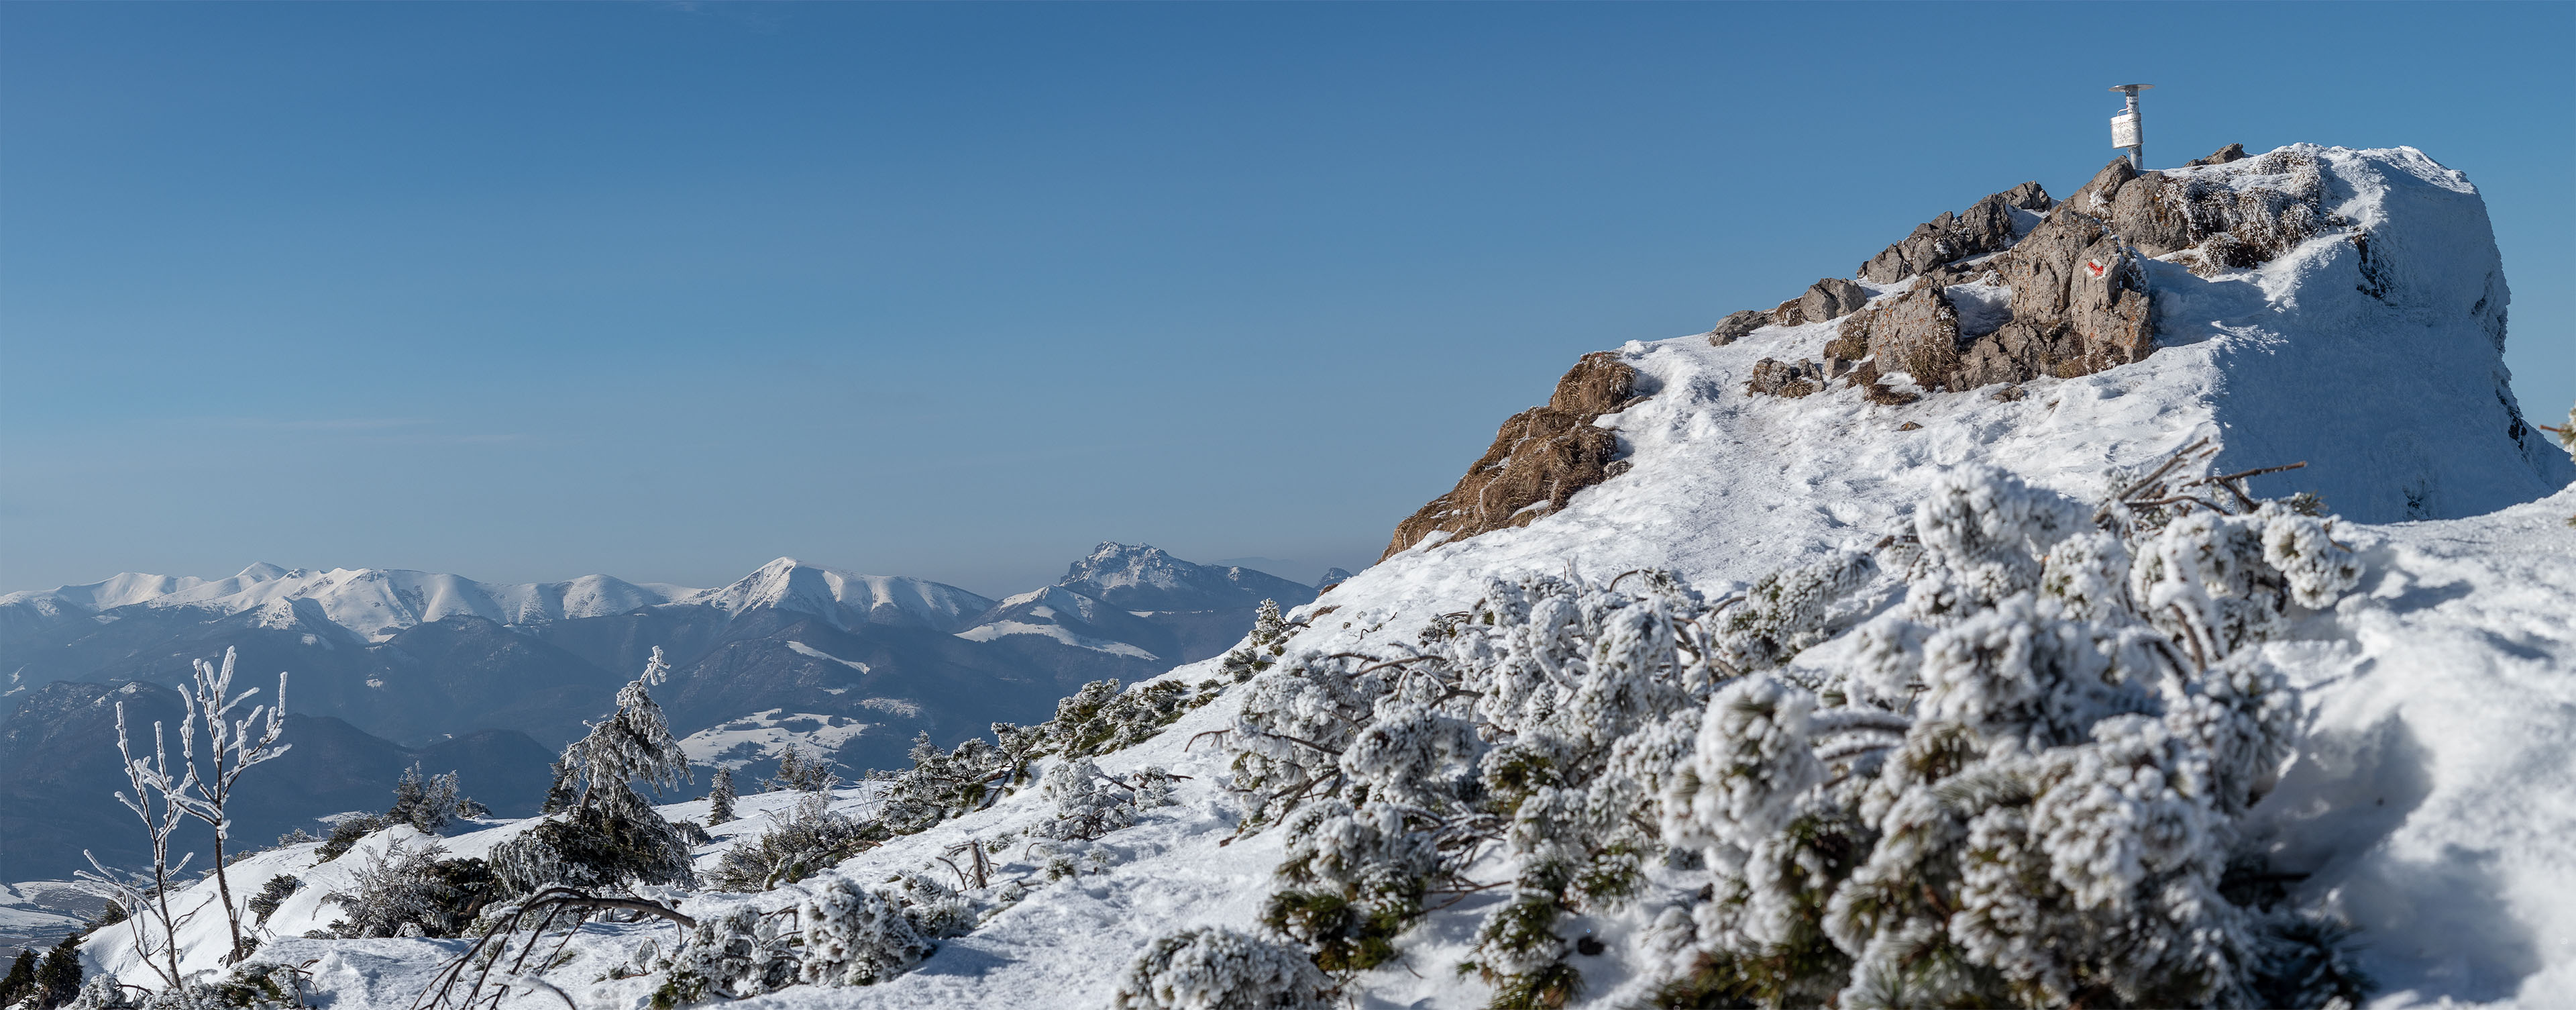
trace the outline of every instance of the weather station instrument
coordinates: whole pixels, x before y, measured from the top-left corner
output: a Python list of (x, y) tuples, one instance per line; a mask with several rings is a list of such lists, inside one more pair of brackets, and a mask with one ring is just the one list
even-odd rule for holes
[(2154, 87), (2148, 84), (2126, 84), (2112, 87), (2107, 90), (2126, 94), (2126, 106), (2124, 112), (2110, 119), (2114, 148), (2126, 148), (2133, 171), (2143, 171), (2139, 92)]

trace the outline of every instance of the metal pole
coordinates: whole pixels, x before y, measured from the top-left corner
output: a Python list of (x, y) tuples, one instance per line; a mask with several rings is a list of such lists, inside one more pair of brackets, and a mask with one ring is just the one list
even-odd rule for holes
[(2133, 171), (2143, 171), (2143, 122), (2138, 117), (2140, 109), (2139, 94), (2134, 87), (2126, 91), (2125, 111), (2137, 122), (2138, 137), (2139, 143), (2129, 146), (2129, 155)]

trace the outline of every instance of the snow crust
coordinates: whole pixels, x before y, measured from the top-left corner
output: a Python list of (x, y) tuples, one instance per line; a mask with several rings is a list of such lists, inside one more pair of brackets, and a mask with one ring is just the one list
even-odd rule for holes
[[(1604, 578), (1637, 568), (1668, 568), (1710, 597), (1905, 528), (1915, 504), (1947, 473), (1982, 464), (2085, 500), (2100, 497), (2114, 468), (2139, 468), (2203, 437), (2219, 442), (2218, 471), (2307, 460), (2309, 468), (2259, 481), (2260, 494), (2320, 493), (2364, 566), (2359, 590), (2260, 647), (2305, 693), (2312, 715), (2297, 756), (2250, 817), (2280, 866), (2310, 875), (2296, 887), (2362, 927), (2365, 965), (2384, 985), (2375, 1005), (2559, 1006), (2576, 985), (2576, 709), (2575, 467), (2553, 449), (2513, 437), (2498, 351), (2504, 284), (2481, 202), (2463, 178), (2411, 149), (2302, 148), (2316, 158), (2349, 229), (2321, 236), (2260, 268), (2201, 278), (2170, 262), (2149, 265), (2162, 323), (2154, 356), (2091, 376), (2026, 382), (2017, 401), (1973, 392), (1884, 407), (1840, 387), (1795, 401), (1745, 393), (1755, 360), (1817, 358), (1832, 324), (1766, 328), (1723, 348), (1693, 336), (1622, 347), (1649, 399), (1610, 419), (1634, 468), (1524, 527), (1413, 548), (1353, 577), (1289, 616), (1307, 623), (1288, 648), (1317, 654), (1387, 649), (1480, 595), (1488, 578), (1572, 569)], [(1030, 880), (1031, 893), (892, 980), (860, 988), (799, 987), (743, 1001), (745, 1007), (1067, 1007), (1107, 1005), (1121, 973), (1153, 939), (1187, 927), (1251, 930), (1283, 851), (1277, 830), (1229, 841), (1241, 816), (1221, 752), (1197, 736), (1232, 724), (1240, 691), (1190, 712), (1149, 742), (1096, 759), (1110, 776), (1156, 765), (1176, 774), (1172, 805), (1142, 810), (1139, 824), (1071, 848), (1083, 872), (1050, 882), (1027, 847), (1003, 854), (999, 874)], [(315, 903), (342, 863), (309, 868), (309, 846), (258, 854), (238, 865), (233, 886), (256, 891), (262, 871), (307, 873), (308, 886), (282, 906), (262, 958), (314, 964), (334, 1008), (403, 1007), (462, 940), (290, 940), (329, 918)], [(759, 895), (697, 894), (681, 902), (689, 913), (790, 907), (836, 876), (864, 883), (931, 868), (960, 841), (1027, 833), (1056, 814), (1039, 790), (1023, 790), (992, 806), (854, 856), (828, 876)], [(1470, 1008), (1491, 998), (1485, 984), (1453, 973), (1493, 896), (1474, 896), (1432, 916), (1405, 939), (1405, 958), (1359, 976), (1360, 1007)], [(1584, 1006), (1618, 1005), (1648, 961), (1639, 938), (1660, 908), (1653, 903), (1570, 921), (1606, 947), (1581, 961)], [(583, 1007), (641, 1007), (645, 980), (597, 981), (655, 926), (593, 924), (553, 978)], [(793, 797), (750, 795), (698, 856), (702, 868)], [(858, 585), (794, 572), (708, 592), (774, 600)], [(93, 964), (145, 982), (116, 929), (83, 948)], [(455, 855), (480, 854), (521, 826), (492, 822), (444, 841)], [(211, 962), (219, 916), (192, 921), (190, 958)], [(1218, 659), (1165, 674), (1192, 685), (1217, 674)], [(841, 793), (836, 808), (865, 810), (866, 786)], [(1834, 641), (1800, 659), (1826, 662), (1852, 642)], [(705, 816), (696, 801), (661, 808), (672, 818)], [(2350, 237), (2367, 232), (2369, 269)]]

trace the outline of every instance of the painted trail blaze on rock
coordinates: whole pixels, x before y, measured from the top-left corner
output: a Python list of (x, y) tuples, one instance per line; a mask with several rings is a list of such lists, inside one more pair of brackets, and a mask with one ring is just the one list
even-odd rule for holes
[(1492, 445), (1449, 493), (1435, 499), (1399, 524), (1381, 560), (1413, 546), (1435, 531), (1449, 532), (1454, 540), (1494, 530), (1521, 526), (1564, 507), (1574, 493), (1607, 480), (1626, 467), (1612, 460), (1617, 450), (1617, 435), (1591, 422), (1635, 403), (1635, 370), (1609, 351), (1587, 354), (1561, 379), (1548, 404), (1518, 413), (1503, 423)]

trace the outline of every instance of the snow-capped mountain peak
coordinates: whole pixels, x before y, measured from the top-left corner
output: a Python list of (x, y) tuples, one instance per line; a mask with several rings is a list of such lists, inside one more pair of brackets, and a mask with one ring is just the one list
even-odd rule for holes
[(843, 630), (864, 624), (911, 625), (952, 632), (994, 605), (992, 600), (956, 587), (909, 577), (865, 575), (805, 563), (791, 557), (779, 557), (730, 585), (698, 592), (670, 600), (675, 604), (706, 605), (736, 613), (761, 608), (811, 614)]
[(1272, 575), (1242, 567), (1201, 565), (1181, 560), (1152, 545), (1129, 545), (1104, 541), (1088, 556), (1072, 564), (1058, 585), (1132, 611), (1183, 611), (1229, 609), (1256, 606), (1262, 599), (1274, 599), (1285, 607), (1312, 600), (1314, 590)]

